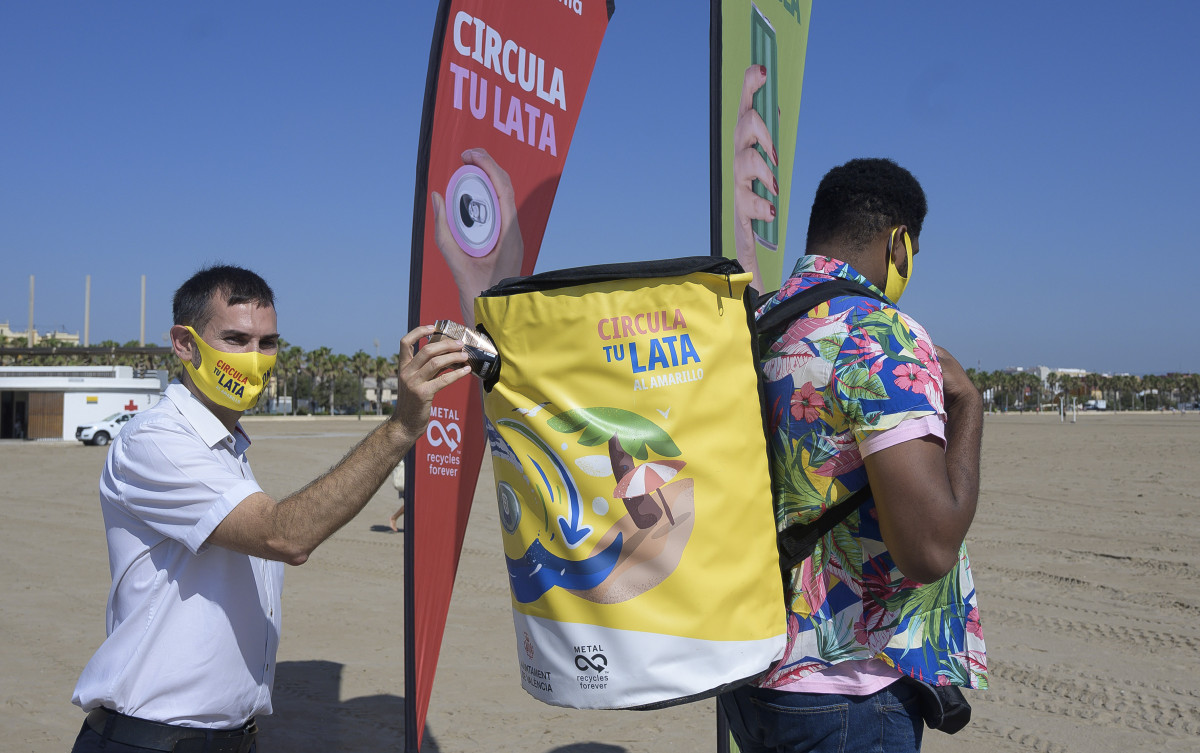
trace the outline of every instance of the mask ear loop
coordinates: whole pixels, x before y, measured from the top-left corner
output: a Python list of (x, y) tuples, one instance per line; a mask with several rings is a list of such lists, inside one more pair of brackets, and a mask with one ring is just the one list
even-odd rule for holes
[(911, 239), (906, 229), (901, 238), (905, 244), (906, 256), (906, 274), (901, 274), (893, 259), (894, 241), (900, 228), (896, 227), (891, 231), (887, 248), (887, 265), (888, 269), (884, 293), (893, 303), (897, 302), (904, 291), (911, 275), (913, 257)]
[[(896, 270), (900, 277), (906, 281), (908, 280), (911, 274), (912, 258), (912, 246), (910, 234), (905, 230), (902, 235), (902, 241), (905, 247), (907, 260), (905, 273), (900, 273), (898, 267)], [(900, 227), (892, 228), (887, 248), (887, 254), (889, 267), (894, 267), (894, 263), (892, 260), (892, 254), (896, 237)]]
[(198, 369), (202, 366), (202, 353), (197, 341), (201, 339), (197, 332), (189, 325), (184, 325), (186, 330), (192, 335), (192, 358), (190, 362), (193, 368)]

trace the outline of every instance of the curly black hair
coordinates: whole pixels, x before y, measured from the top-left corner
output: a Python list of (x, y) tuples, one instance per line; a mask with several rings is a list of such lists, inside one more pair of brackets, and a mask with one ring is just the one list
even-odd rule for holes
[(178, 288), (173, 297), (173, 324), (191, 326), (198, 331), (202, 331), (212, 315), (210, 303), (214, 295), (220, 294), (230, 306), (249, 302), (261, 307), (274, 306), (274, 295), (272, 289), (258, 274), (240, 267), (228, 265), (215, 265), (200, 270)]
[(861, 249), (880, 234), (900, 225), (906, 225), (911, 236), (918, 237), (927, 211), (926, 197), (919, 183), (911, 173), (892, 160), (884, 158), (862, 158), (852, 160), (829, 171), (820, 181), (811, 210), (806, 240), (809, 246), (836, 241), (854, 249)]

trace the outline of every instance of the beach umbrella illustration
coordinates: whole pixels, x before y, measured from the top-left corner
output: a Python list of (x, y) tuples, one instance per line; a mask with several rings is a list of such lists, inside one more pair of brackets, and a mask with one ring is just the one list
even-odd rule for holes
[[(636, 469), (636, 460), (647, 461), (650, 449), (660, 456), (675, 457), (680, 455), (680, 451), (666, 431), (641, 415), (624, 409), (611, 407), (576, 408), (554, 416), (546, 423), (551, 429), (568, 434), (583, 432), (578, 440), (579, 444), (592, 448), (606, 443), (615, 481), (619, 482)], [(663, 516), (660, 507), (648, 494), (635, 494), (621, 498), (637, 528), (645, 529), (654, 525)]]
[(635, 467), (621, 478), (614, 490), (613, 497), (627, 499), (656, 494), (671, 525), (676, 524), (666, 500), (661, 491), (662, 487), (671, 481), (686, 464), (683, 460), (659, 460), (646, 462)]

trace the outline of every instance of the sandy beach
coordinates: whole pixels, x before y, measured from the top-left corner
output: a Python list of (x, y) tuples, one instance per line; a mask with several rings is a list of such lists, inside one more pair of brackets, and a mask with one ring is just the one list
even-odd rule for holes
[[(985, 422), (982, 496), (969, 540), (989, 655), (991, 690), (971, 693), (975, 721), (955, 737), (927, 731), (924, 750), (939, 753), (953, 750), (1115, 753), (1200, 749), (1200, 414), (1080, 414), (1075, 422), (1050, 415), (990, 415)], [(67, 751), (83, 718), (69, 700), (79, 672), (104, 636), (104, 608), (110, 580), (96, 486), (106, 449), (76, 443), (0, 441), (0, 568), (0, 637), (0, 753)], [(309, 563), (286, 572), (283, 639), (278, 658), (274, 715), (260, 719), (260, 752), (401, 750), (403, 741), (403, 537), (385, 529), (398, 497), (387, 484), (356, 519), (317, 550)], [(573, 711), (542, 705), (520, 689), (490, 461), (484, 462), (466, 538), (434, 688), (423, 750), (448, 752), (623, 753), (715, 751), (715, 704), (711, 700), (654, 712)], [(338, 417), (325, 419), (246, 419), (255, 473), (268, 494), (284, 496), (339, 459), (376, 419)]]

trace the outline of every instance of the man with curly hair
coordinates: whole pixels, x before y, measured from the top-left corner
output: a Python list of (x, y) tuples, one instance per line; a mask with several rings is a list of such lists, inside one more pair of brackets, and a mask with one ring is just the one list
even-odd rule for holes
[(764, 352), (775, 502), (778, 527), (807, 523), (869, 484), (866, 500), (820, 540), (812, 554), (785, 576), (789, 625), (785, 656), (758, 682), (721, 695), (719, 702), (742, 753), (821, 751), (918, 751), (923, 731), (920, 683), (986, 688), (986, 661), (970, 567), (963, 542), (977, 506), (983, 401), (956, 359), (933, 343), (923, 327), (895, 307), (910, 278), (927, 209), (924, 191), (911, 173), (888, 159), (855, 159), (830, 171), (821, 181), (812, 206), (805, 253), (784, 285), (759, 311), (761, 316), (803, 290), (839, 278), (865, 286), (864, 295), (841, 295), (795, 318)]

